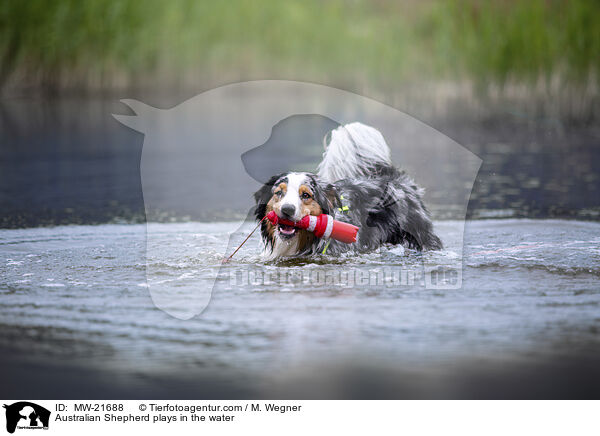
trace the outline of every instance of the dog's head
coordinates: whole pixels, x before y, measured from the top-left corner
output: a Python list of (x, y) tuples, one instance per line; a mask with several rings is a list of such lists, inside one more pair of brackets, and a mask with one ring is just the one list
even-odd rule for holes
[[(332, 188), (323, 186), (318, 180), (316, 175), (309, 173), (290, 172), (274, 176), (258, 191), (254, 194), (257, 205), (255, 214), (257, 220), (261, 220), (268, 212), (273, 211), (281, 218), (292, 221), (298, 221), (307, 215), (318, 215), (323, 213), (328, 214), (333, 206), (327, 194)], [(307, 252), (316, 241), (314, 235), (310, 232), (293, 227), (279, 224), (274, 226), (266, 219), (262, 224), (262, 236), (267, 248), (269, 248), (275, 257), (280, 256), (290, 256)]]

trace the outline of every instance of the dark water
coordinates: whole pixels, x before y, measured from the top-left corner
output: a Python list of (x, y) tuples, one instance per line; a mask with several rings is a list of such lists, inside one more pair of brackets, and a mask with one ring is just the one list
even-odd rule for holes
[[(115, 100), (79, 100), (41, 101), (12, 99), (0, 103), (0, 207), (2, 211), (0, 226), (7, 228), (77, 223), (144, 222), (144, 208), (140, 178), (140, 163), (143, 135), (121, 126), (110, 113), (127, 113), (128, 109)], [(600, 129), (596, 126), (577, 126), (502, 113), (494, 120), (424, 120), (480, 157), (483, 162), (474, 186), (467, 214), (473, 218), (490, 217), (574, 218), (596, 220), (600, 219)], [(215, 196), (207, 207), (204, 203), (202, 212), (195, 210), (180, 213), (169, 211), (163, 216), (151, 217), (158, 220), (183, 219), (213, 219), (228, 220), (245, 216), (252, 204), (245, 190)], [(446, 195), (438, 198), (431, 191), (427, 200), (436, 217), (447, 218)], [(316, 144), (316, 150), (304, 158), (318, 163), (320, 145)], [(228, 176), (246, 184), (246, 175), (229, 172)], [(227, 171), (228, 162), (219, 162), (217, 155), (216, 168)], [(296, 143), (285, 142), (292, 147), (313, 138), (303, 138)], [(427, 175), (412, 174), (418, 181)], [(278, 154), (272, 153), (271, 158), (276, 159)]]
[[(265, 264), (258, 261), (258, 241), (255, 237), (223, 271), (207, 309), (198, 317), (188, 320), (174, 319), (156, 308), (148, 292), (145, 269), (148, 262), (161, 270), (153, 279), (174, 287), (193, 279), (200, 287), (209, 285), (209, 270), (220, 267), (220, 251), (238, 225), (230, 223), (187, 223), (157, 224), (153, 234), (163, 242), (161, 254), (145, 259), (145, 225), (72, 226), (0, 231), (0, 294), (1, 320), (0, 349), (4, 349), (2, 382), (8, 397), (24, 392), (56, 397), (58, 387), (73, 396), (215, 396), (388, 397), (572, 397), (597, 395), (600, 340), (600, 223), (553, 220), (514, 220), (470, 221), (466, 229), (463, 287), (453, 290), (424, 289), (417, 280), (400, 284), (369, 282), (356, 286), (350, 283), (253, 281), (232, 281), (230, 275), (254, 269), (268, 273), (330, 273), (338, 271), (380, 272), (392, 268), (418, 268), (423, 259), (416, 253), (388, 248), (378, 253), (310, 263)], [(435, 225), (447, 248), (441, 252), (425, 254), (430, 262), (444, 262), (460, 247), (460, 222), (444, 221)], [(24, 380), (17, 380), (14, 374), (40, 366)], [(566, 383), (574, 377), (586, 377), (585, 387)], [(71, 377), (82, 372), (90, 377), (82, 381)], [(105, 377), (113, 378), (109, 385), (99, 381)]]
[[(147, 257), (147, 229), (144, 214), (140, 168), (143, 136), (115, 122), (110, 113), (127, 113), (120, 103), (92, 99), (53, 102), (14, 100), (2, 102), (0, 141), (0, 305), (1, 384), (7, 397), (164, 398), (213, 397), (348, 398), (594, 398), (600, 391), (600, 286), (599, 168), (600, 164), (599, 131), (595, 126), (577, 127), (502, 114), (495, 120), (461, 121), (433, 120), (429, 122), (483, 159), (467, 211), (471, 218), (491, 217), (504, 219), (468, 221), (462, 238), (462, 222), (451, 219), (446, 198), (431, 191), (427, 199), (446, 249), (441, 252), (420, 254), (392, 247), (363, 256), (284, 264), (261, 264), (256, 238), (225, 268), (219, 263), (224, 250), (238, 243), (251, 227), (241, 222), (251, 204), (246, 191), (215, 192), (204, 215), (165, 213), (151, 229), (152, 239), (163, 248)], [(358, 271), (377, 274), (393, 268), (418, 272), (424, 263), (441, 265), (458, 259), (463, 262), (463, 286), (453, 290), (425, 289), (417, 276), (398, 285), (385, 280), (358, 286), (344, 282), (231, 282), (243, 271), (314, 274)], [(157, 282), (175, 289), (191, 282), (211, 286), (215, 270), (221, 273), (208, 307), (202, 316), (185, 321), (170, 316), (155, 307), (147, 286)], [(216, 152), (207, 158), (217, 174), (229, 167)], [(300, 157), (307, 165), (319, 155), (310, 151)], [(187, 304), (183, 293), (177, 304)], [(228, 171), (234, 181), (241, 175)]]

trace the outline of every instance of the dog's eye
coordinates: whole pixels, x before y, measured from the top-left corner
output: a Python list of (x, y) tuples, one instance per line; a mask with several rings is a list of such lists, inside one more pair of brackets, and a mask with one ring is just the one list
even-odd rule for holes
[(303, 199), (310, 199), (311, 197), (311, 195), (305, 192), (301, 195), (302, 200)]

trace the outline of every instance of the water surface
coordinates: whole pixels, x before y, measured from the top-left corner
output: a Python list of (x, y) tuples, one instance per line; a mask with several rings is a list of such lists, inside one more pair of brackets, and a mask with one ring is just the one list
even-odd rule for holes
[[(188, 395), (194, 380), (206, 380), (195, 388), (209, 385), (211, 394), (261, 396), (275, 395), (315, 397), (364, 395), (373, 396), (470, 396), (477, 371), (488, 377), (500, 368), (543, 368), (599, 352), (600, 304), (600, 223), (553, 220), (492, 220), (466, 223), (463, 286), (457, 290), (426, 290), (418, 281), (396, 285), (378, 283), (362, 286), (293, 282), (285, 284), (256, 282), (241, 285), (230, 280), (230, 274), (255, 268), (268, 272), (363, 270), (375, 272), (392, 268), (419, 269), (425, 257), (429, 263), (444, 263), (460, 245), (460, 222), (442, 221), (435, 224), (447, 247), (443, 252), (419, 254), (408, 250), (386, 248), (377, 253), (314, 262), (260, 263), (257, 237), (250, 241), (222, 271), (210, 304), (201, 316), (185, 321), (168, 316), (154, 306), (148, 291), (145, 270), (147, 261), (159, 267), (163, 281), (171, 286), (195, 280), (200, 287), (209, 282), (207, 272), (219, 267), (220, 254), (233, 233), (235, 244), (251, 226), (234, 223), (187, 223), (157, 224), (165, 248), (160, 257), (145, 259), (145, 225), (110, 225), (0, 230), (0, 293), (1, 317), (0, 343), (7, 366), (24, 361), (120, 376), (123, 383), (134, 383), (148, 395), (169, 395), (157, 381), (173, 386), (173, 395)], [(67, 374), (57, 370), (53, 385), (64, 383), (66, 391), (82, 395), (90, 380), (75, 387)], [(501, 396), (508, 387), (491, 383), (485, 397)], [(526, 394), (525, 384), (507, 392)], [(566, 387), (566, 395), (580, 392), (576, 386)], [(118, 384), (107, 390), (108, 394), (118, 392)], [(20, 384), (8, 383), (10, 393)]]

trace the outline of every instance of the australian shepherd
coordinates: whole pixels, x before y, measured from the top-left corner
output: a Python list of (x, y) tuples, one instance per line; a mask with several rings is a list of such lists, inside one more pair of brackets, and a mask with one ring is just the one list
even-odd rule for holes
[(357, 122), (341, 126), (327, 134), (324, 140), (325, 153), (316, 173), (292, 172), (275, 175), (254, 195), (256, 202), (255, 217), (260, 222), (271, 209), (281, 218), (291, 221), (298, 221), (307, 215), (329, 214), (337, 220), (350, 223), (359, 227), (357, 242), (350, 244), (315, 237), (312, 232), (285, 225), (273, 225), (267, 219), (262, 222), (261, 231), (264, 248), (263, 256), (268, 259), (321, 253), (336, 254), (348, 251), (363, 252), (374, 250), (385, 244), (401, 244), (417, 250), (434, 250), (442, 248), (442, 243), (433, 231), (431, 219), (422, 199), (424, 191), (404, 172), (394, 167), (391, 161), (390, 150), (380, 132), (372, 127)]

